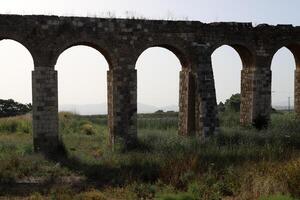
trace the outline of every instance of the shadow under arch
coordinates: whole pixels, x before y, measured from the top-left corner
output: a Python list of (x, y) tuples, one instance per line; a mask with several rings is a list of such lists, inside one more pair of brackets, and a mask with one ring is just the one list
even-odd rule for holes
[(271, 63), (270, 67), (273, 63), (273, 61), (275, 56), (281, 49), (285, 48), (291, 53), (293, 57), (295, 62), (294, 81), (294, 109), (297, 117), (299, 117), (300, 115), (300, 44), (298, 43), (288, 43), (290, 44), (278, 46), (275, 50), (272, 56)]
[(135, 68), (136, 68), (139, 60), (144, 53), (150, 49), (156, 48), (160, 48), (166, 50), (170, 52), (178, 59), (180, 67), (179, 76), (179, 99), (178, 128), (178, 133), (181, 135), (194, 135), (195, 129), (195, 86), (196, 88), (195, 80), (192, 74), (191, 69), (191, 63), (189, 59), (184, 52), (180, 50), (176, 47), (172, 45), (166, 44), (161, 44), (159, 45), (153, 45), (143, 49), (139, 53), (135, 63)]
[[(241, 103), (239, 108), (240, 114), (240, 118), (239, 122), (243, 125), (253, 124), (252, 123), (252, 113), (253, 103), (252, 101), (254, 94), (252, 87), (252, 80), (248, 74), (251, 74), (252, 72), (255, 68), (255, 58), (250, 48), (246, 47), (245, 45), (237, 44), (224, 44), (219, 46), (213, 50), (211, 56), (219, 49), (225, 46), (229, 47), (238, 54), (239, 57), (241, 62), (241, 71), (238, 73), (241, 73), (240, 78), (240, 99)], [(215, 79), (214, 82), (216, 82)]]
[(300, 44), (292, 44), (285, 46), (291, 51), (294, 56), (295, 61), (296, 65), (296, 69), (300, 69)]
[(240, 45), (231, 45), (231, 47), (235, 49), (238, 53), (239, 54), (242, 61), (243, 67), (244, 68), (254, 68), (255, 66), (255, 60), (253, 55), (249, 49), (244, 46)]

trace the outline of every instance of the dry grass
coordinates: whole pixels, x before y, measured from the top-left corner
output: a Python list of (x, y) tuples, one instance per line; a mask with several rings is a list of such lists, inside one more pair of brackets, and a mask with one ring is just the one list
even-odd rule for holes
[[(69, 113), (62, 113), (60, 117), (61, 132), (69, 157), (59, 161), (50, 161), (32, 151), (32, 132), (26, 133), (19, 127), (16, 132), (8, 131), (10, 126), (22, 127), (22, 123), (30, 123), (30, 117), (26, 116), (6, 119), (0, 119), (0, 127), (7, 127), (0, 135), (0, 196), (13, 197), (27, 197), (31, 199), (159, 199), (196, 199), (210, 200), (223, 198), (241, 200), (246, 199), (253, 200), (272, 195), (288, 195), (299, 197), (300, 185), (300, 137), (298, 133), (299, 127), (298, 123), (291, 115), (274, 115), (276, 123), (270, 129), (259, 132), (255, 130), (229, 126), (222, 128), (221, 134), (204, 143), (194, 139), (177, 136), (176, 129), (165, 129), (162, 118), (159, 123), (152, 131), (150, 127), (139, 131), (139, 145), (137, 149), (126, 153), (112, 152), (107, 148), (108, 136), (107, 128), (99, 124), (100, 117), (82, 117), (73, 115)], [(18, 182), (25, 180), (38, 181), (36, 185), (29, 187), (18, 188)], [(166, 126), (169, 126), (169, 120), (166, 120)], [(269, 199), (277, 199), (276, 196)], [(293, 197), (285, 197), (289, 200)]]

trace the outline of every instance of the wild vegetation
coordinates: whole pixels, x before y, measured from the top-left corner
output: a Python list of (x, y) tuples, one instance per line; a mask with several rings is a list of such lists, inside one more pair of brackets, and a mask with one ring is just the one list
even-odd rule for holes
[(6, 100), (0, 99), (0, 117), (8, 117), (22, 115), (27, 113), (31, 111), (32, 109), (32, 105), (30, 104), (25, 104), (19, 103), (11, 99)]
[(275, 200), (290, 200), (300, 198), (300, 129), (299, 122), (293, 113), (281, 112), (273, 112), (270, 128), (258, 131), (252, 127), (239, 127), (239, 112), (226, 109), (220, 114), (221, 127), (218, 134), (209, 140), (205, 141), (192, 137), (182, 137), (177, 135), (177, 113), (171, 112), (167, 113), (143, 114), (138, 117), (139, 130), (138, 134), (139, 142), (138, 147), (128, 152), (110, 151), (108, 145), (108, 133), (105, 116), (79, 116), (69, 113), (60, 113), (60, 131), (67, 153), (64, 157), (58, 157), (51, 160), (33, 152), (32, 141), (31, 121), (29, 115), (18, 117), (0, 119), (0, 197), (19, 199), (23, 198), (34, 199), (121, 199), (194, 200), (244, 199)]

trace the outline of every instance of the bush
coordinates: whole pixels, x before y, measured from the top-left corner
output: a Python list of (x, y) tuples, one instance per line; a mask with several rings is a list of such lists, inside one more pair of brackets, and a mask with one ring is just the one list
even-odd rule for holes
[(32, 123), (31, 116), (29, 115), (23, 115), (25, 116), (14, 117), (4, 118), (0, 119), (0, 132), (5, 133), (17, 133), (15, 132), (22, 133), (31, 133), (32, 131)]
[(292, 195), (300, 197), (300, 159), (286, 163), (283, 167), (280, 168), (279, 173), (279, 178), (282, 182), (286, 182), (289, 190)]
[[(272, 115), (273, 122), (268, 130), (258, 131), (252, 128), (237, 127), (239, 112), (226, 112), (221, 114), (222, 126), (218, 135), (212, 136), (210, 140), (202, 141), (196, 137), (183, 137), (178, 135), (174, 125), (177, 124), (177, 113), (160, 113), (139, 115), (145, 129), (139, 131), (137, 148), (124, 152), (111, 152), (107, 147), (108, 134), (107, 127), (101, 126), (99, 122), (107, 119), (102, 117), (82, 116), (77, 116), (70, 113), (60, 113), (60, 122), (63, 140), (67, 147), (68, 157), (65, 162), (48, 162), (42, 158), (32, 158), (37, 155), (32, 153), (32, 140), (31, 135), (21, 134), (0, 134), (0, 183), (12, 183), (25, 177), (41, 177), (50, 185), (66, 174), (63, 170), (63, 165), (75, 172), (80, 172), (86, 179), (82, 195), (75, 196), (74, 188), (59, 190), (53, 190), (52, 195), (46, 191), (42, 193), (45, 197), (83, 199), (138, 199), (136, 198), (125, 198), (124, 194), (136, 195), (140, 199), (152, 199), (165, 200), (169, 199), (204, 200), (220, 199), (226, 197), (236, 197), (236, 199), (257, 199), (260, 195), (281, 194), (289, 194), (293, 197), (299, 196), (300, 171), (299, 154), (300, 145), (299, 122), (289, 113), (277, 113)], [(0, 129), (14, 131), (26, 130), (31, 125), (30, 118), (22, 117), (0, 119)], [(123, 196), (115, 196), (116, 186), (120, 187), (119, 194)], [(92, 190), (95, 185), (104, 186), (99, 190)], [(163, 189), (169, 186), (173, 191)], [(165, 123), (172, 121), (169, 126)]]
[(224, 103), (225, 109), (226, 111), (237, 112), (239, 112), (240, 111), (241, 97), (239, 93), (235, 94), (233, 94), (230, 98), (226, 100), (225, 105)]
[(32, 105), (30, 104), (23, 104), (13, 101), (15, 100), (10, 99), (6, 100), (0, 99), (0, 117), (10, 117), (12, 116), (23, 115), (31, 111), (32, 109)]
[(88, 123), (86, 123), (82, 125), (81, 128), (81, 133), (85, 134), (86, 135), (95, 135), (96, 133), (96, 132), (92, 124)]

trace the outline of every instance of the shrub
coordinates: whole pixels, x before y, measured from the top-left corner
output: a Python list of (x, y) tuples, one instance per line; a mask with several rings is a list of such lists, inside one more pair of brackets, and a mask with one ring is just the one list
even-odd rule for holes
[(32, 123), (31, 116), (23, 115), (25, 116), (14, 117), (4, 118), (0, 119), (0, 132), (5, 133), (17, 133), (15, 132), (24, 133), (31, 133), (32, 131)]
[(287, 183), (289, 191), (293, 196), (295, 196), (299, 197), (300, 195), (300, 159), (298, 159), (287, 163), (282, 167), (280, 168), (279, 173), (279, 177), (280, 181), (285, 182)]
[(155, 186), (154, 186), (150, 184), (140, 184), (136, 183), (132, 185), (132, 189), (135, 194), (137, 195), (138, 199), (153, 199), (153, 198), (155, 195), (156, 190)]
[(10, 117), (12, 116), (23, 115), (31, 111), (32, 109), (32, 105), (30, 104), (23, 104), (13, 101), (15, 100), (10, 99), (6, 100), (0, 99), (0, 117)]
[(88, 123), (86, 123), (82, 125), (81, 128), (81, 133), (85, 134), (86, 135), (95, 135), (96, 133), (96, 132), (92, 124)]
[(226, 100), (225, 105), (224, 103), (225, 109), (226, 111), (237, 112), (239, 112), (240, 111), (241, 97), (239, 93), (235, 94), (233, 94), (230, 98)]
[(33, 193), (28, 199), (29, 200), (41, 200), (45, 199), (41, 194), (37, 193)]

